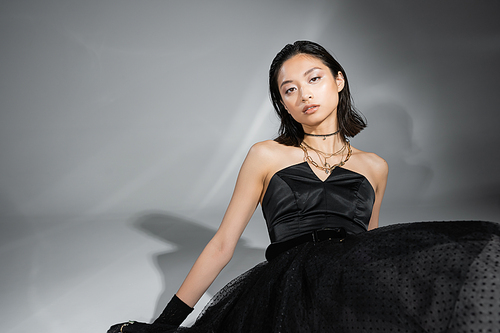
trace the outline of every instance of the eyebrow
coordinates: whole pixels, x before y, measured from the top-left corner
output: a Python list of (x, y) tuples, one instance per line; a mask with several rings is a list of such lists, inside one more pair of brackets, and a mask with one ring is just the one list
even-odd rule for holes
[[(304, 72), (303, 76), (306, 76), (313, 71), (317, 69), (323, 69), (319, 67), (314, 67), (312, 68), (311, 68), (305, 72)], [(286, 80), (281, 83), (280, 88), (284, 85), (288, 83), (290, 83), (294, 81), (292, 80)]]

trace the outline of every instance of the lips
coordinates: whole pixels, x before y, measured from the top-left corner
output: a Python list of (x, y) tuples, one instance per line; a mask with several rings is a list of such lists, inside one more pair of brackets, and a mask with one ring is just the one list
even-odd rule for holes
[(319, 107), (319, 105), (313, 104), (308, 104), (310, 105), (306, 105), (303, 109), (303, 113), (308, 114), (310, 114), (316, 112)]

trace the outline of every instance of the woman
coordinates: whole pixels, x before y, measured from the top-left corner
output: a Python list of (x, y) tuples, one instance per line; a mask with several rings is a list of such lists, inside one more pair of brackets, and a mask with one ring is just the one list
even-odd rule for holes
[[(471, 323), (462, 323), (464, 316), (470, 315), (471, 295), (486, 297), (498, 278), (498, 255), (492, 259), (499, 248), (497, 225), (485, 222), (421, 223), (398, 225), (377, 229), (380, 208), (387, 180), (388, 166), (380, 156), (351, 147), (348, 138), (359, 133), (366, 125), (363, 119), (353, 108), (346, 73), (337, 61), (320, 45), (305, 40), (285, 46), (275, 58), (270, 68), (269, 81), (272, 103), (281, 120), (278, 139), (257, 143), (250, 150), (241, 168), (232, 198), (218, 231), (200, 255), (180, 288), (160, 317), (151, 324), (131, 322), (114, 325), (108, 332), (354, 332), (387, 330), (415, 332), (470, 327)], [(259, 202), (262, 207), (272, 243), (266, 251), (267, 261), (258, 265), (231, 282), (216, 294), (192, 328), (177, 328), (232, 256), (237, 242)], [(491, 301), (475, 310), (499, 312), (498, 303)], [(489, 283), (490, 290), (479, 292), (473, 288), (475, 283)], [(481, 319), (487, 321), (494, 317), (485, 315)], [(471, 273), (470, 267), (474, 267), (478, 272)]]

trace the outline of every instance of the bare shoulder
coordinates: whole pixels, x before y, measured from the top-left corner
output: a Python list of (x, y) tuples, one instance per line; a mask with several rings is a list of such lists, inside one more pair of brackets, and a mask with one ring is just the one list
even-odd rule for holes
[(372, 185), (376, 188), (380, 185), (384, 184), (387, 180), (388, 172), (388, 165), (386, 161), (381, 157), (374, 153), (368, 152), (353, 148), (353, 152), (352, 161), (353, 163), (351, 167), (368, 178)]
[(256, 155), (256, 157), (267, 157), (271, 156), (277, 152), (281, 147), (279, 146), (282, 146), (273, 140), (266, 140), (264, 141), (258, 142), (256, 143), (250, 148), (249, 155)]
[(290, 154), (296, 151), (298, 149), (295, 147), (291, 147), (280, 144), (273, 140), (267, 140), (260, 142), (256, 143), (250, 148), (249, 155), (253, 158), (259, 159), (263, 162), (266, 162), (270, 164), (274, 164), (284, 159), (289, 158)]
[(260, 170), (264, 175), (264, 183), (267, 184), (272, 176), (278, 171), (291, 165), (303, 162), (303, 151), (299, 148), (291, 146), (287, 146), (279, 143), (273, 140), (266, 140), (255, 144), (251, 147), (246, 160), (252, 161), (250, 163)]
[(270, 170), (274, 169), (274, 166), (279, 159), (284, 153), (284, 146), (272, 140), (265, 140), (267, 141), (258, 142), (253, 145), (250, 149), (246, 158), (245, 163), (249, 165), (253, 168), (255, 168), (266, 174), (270, 172)]
[(291, 149), (296, 149), (296, 147), (286, 146), (277, 142), (273, 140), (267, 140), (259, 142), (258, 142), (253, 145), (250, 150), (255, 152), (259, 154), (269, 154), (273, 155), (276, 154), (289, 153), (290, 148)]
[(354, 148), (353, 151), (353, 155), (355, 155), (360, 162), (372, 169), (378, 173), (383, 173), (387, 174), (388, 170), (388, 165), (386, 161), (381, 157), (374, 153), (370, 152), (361, 151), (361, 150)]

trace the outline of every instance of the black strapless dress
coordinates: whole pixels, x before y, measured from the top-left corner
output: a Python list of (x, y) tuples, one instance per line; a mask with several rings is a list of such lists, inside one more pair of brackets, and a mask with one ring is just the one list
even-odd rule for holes
[[(256, 266), (232, 281), (215, 295), (191, 328), (179, 328), (176, 332), (287, 332), (500, 332), (500, 228), (498, 223), (473, 221), (405, 223), (366, 231), (375, 197), (374, 190), (363, 175), (341, 168), (336, 168), (325, 182), (320, 181), (306, 162), (282, 169), (272, 177), (262, 204), (272, 243), (267, 253), (268, 260)], [(317, 229), (345, 230), (346, 235), (329, 241), (303, 241)]]

